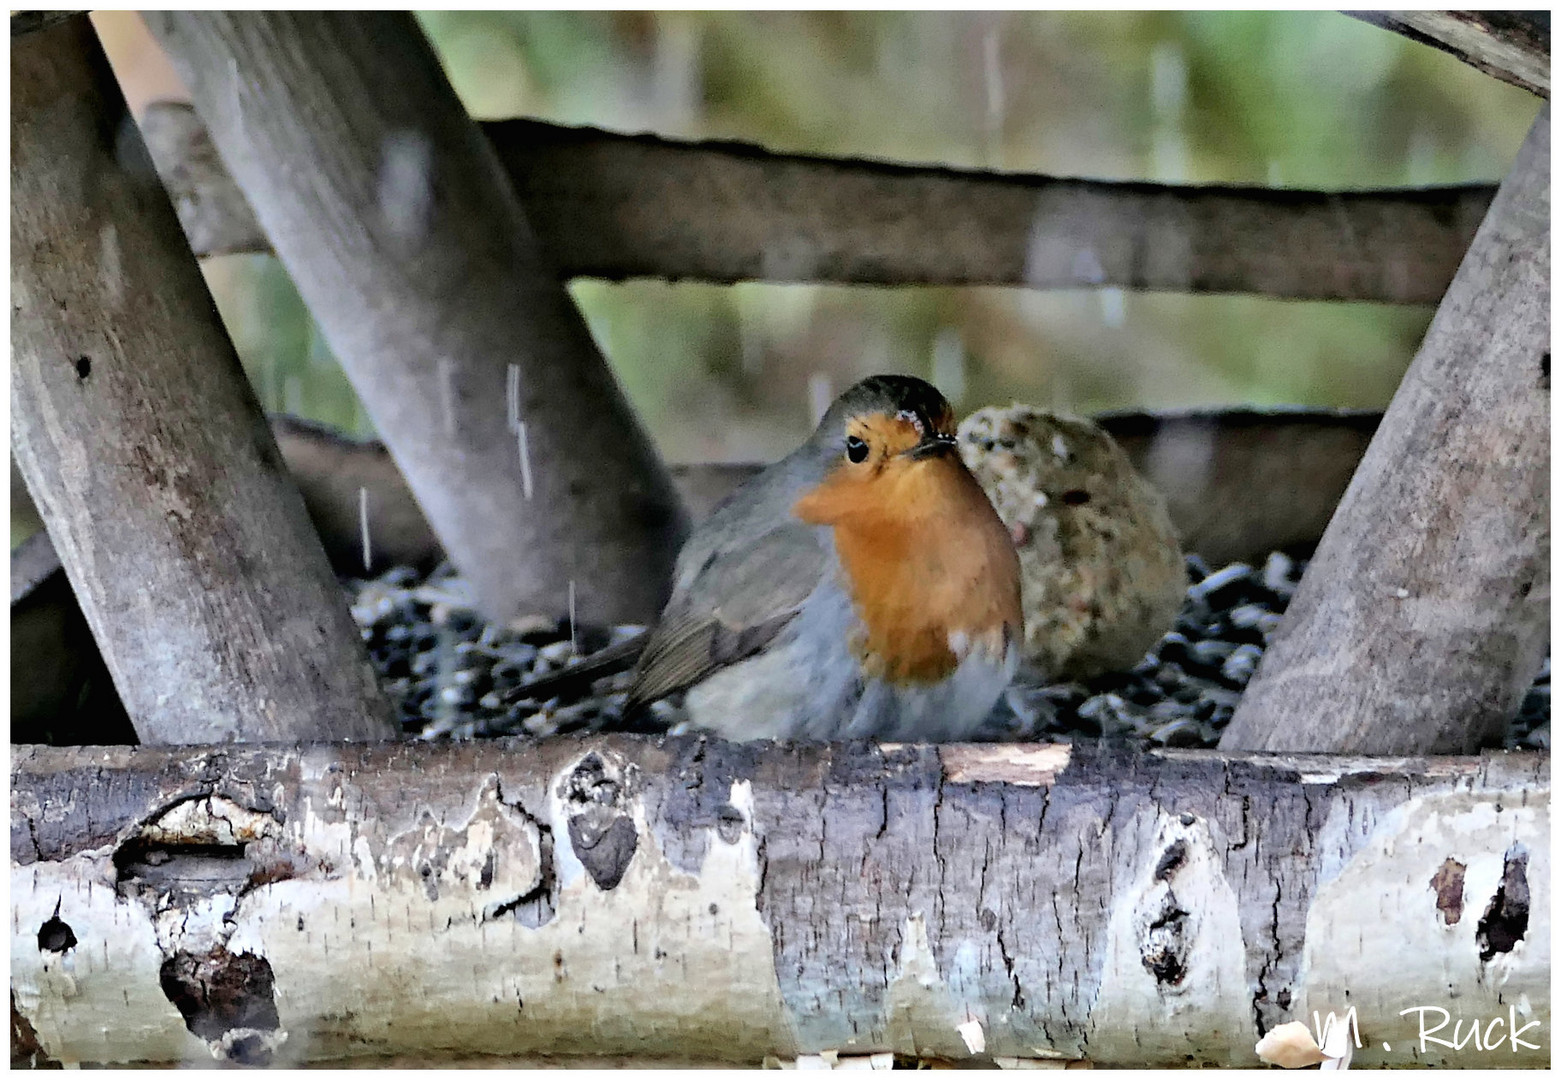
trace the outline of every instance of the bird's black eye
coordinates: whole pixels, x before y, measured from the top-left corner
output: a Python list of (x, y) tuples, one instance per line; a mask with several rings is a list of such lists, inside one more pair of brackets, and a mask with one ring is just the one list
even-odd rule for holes
[(867, 458), (869, 450), (867, 443), (863, 440), (855, 436), (849, 436), (846, 441), (846, 451), (849, 460), (854, 463), (861, 463)]
[(1081, 489), (1073, 489), (1064, 492), (1061, 498), (1064, 505), (1074, 506), (1087, 504), (1091, 498), (1089, 492)]

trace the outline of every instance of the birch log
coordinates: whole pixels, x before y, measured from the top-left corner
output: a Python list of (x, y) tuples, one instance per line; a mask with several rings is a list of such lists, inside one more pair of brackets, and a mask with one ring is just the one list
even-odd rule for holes
[[(1540, 1065), (1549, 1058), (1549, 757), (1521, 753), (1438, 759), (1356, 759), (1054, 746), (786, 745), (616, 736), (531, 742), (247, 748), (18, 748), (12, 761), (12, 1029), (28, 1028), (45, 1054), (62, 1062), (314, 1062), (412, 1055), (420, 1058), (578, 1054), (756, 1063), (768, 1056), (891, 1054), (995, 1064), (1253, 1065), (1257, 1038), (1282, 1022), (1356, 1009), (1357, 1065)], [(1420, 1039), (1422, 1010), (1445, 1009), (1463, 1035), (1460, 1047)]]
[(190, 252), (87, 18), (84, 14), (29, 35), (12, 45), (12, 447), (138, 734), (144, 742), (386, 737), (395, 730), (357, 630)]

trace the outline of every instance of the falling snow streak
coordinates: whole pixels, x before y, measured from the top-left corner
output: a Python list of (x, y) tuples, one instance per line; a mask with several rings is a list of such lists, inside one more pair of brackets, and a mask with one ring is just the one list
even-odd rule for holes
[(508, 428), (512, 433), (518, 431), (520, 424), (519, 391), (519, 379), (520, 373), (518, 365), (512, 363), (507, 366), (506, 381), (506, 395)]
[(522, 486), (524, 498), (531, 501), (533, 495), (533, 483), (529, 457), (526, 424), (518, 421), (516, 433), (522, 477)]
[(371, 538), (368, 517), (368, 491), (366, 487), (360, 485), (359, 492), (359, 520), (364, 572), (369, 573), (371, 568), (372, 558)]
[(452, 438), (456, 435), (456, 417), (454, 375), (454, 361), (447, 357), (441, 357), (438, 362), (439, 378), (443, 411), (447, 435)]
[(985, 138), (984, 157), (988, 168), (1001, 168), (1003, 164), (1003, 132), (1006, 110), (1006, 102), (1001, 65), (1001, 13), (990, 16), (982, 35), (981, 47), (983, 80), (985, 93)]
[(568, 584), (568, 599), (571, 655), (578, 656), (578, 642), (576, 608), (576, 583), (572, 578)]
[(426, 236), (433, 208), (432, 171), (433, 166), (431, 141), (422, 133), (410, 130), (395, 133), (386, 139), (381, 149), (381, 164), (378, 177), (378, 198), (380, 210), (391, 232), (403, 241), (416, 242)]
[(510, 431), (516, 436), (522, 479), (523, 497), (529, 501), (533, 496), (533, 481), (530, 461), (526, 423), (520, 419), (520, 368), (514, 364), (509, 364), (506, 376), (506, 391), (508, 426)]

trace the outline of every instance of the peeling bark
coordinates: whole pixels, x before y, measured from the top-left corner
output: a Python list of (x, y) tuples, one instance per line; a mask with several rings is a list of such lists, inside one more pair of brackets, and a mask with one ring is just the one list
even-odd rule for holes
[[(15, 1008), (50, 1058), (72, 1062), (268, 1061), (280, 1065), (349, 1059), (621, 1055), (757, 1063), (768, 1056), (889, 1054), (979, 1063), (1082, 1060), (1118, 1065), (1255, 1064), (1254, 1043), (1278, 1023), (1357, 1008), (1359, 1064), (1539, 1064), (1549, 1059), (1545, 1026), (1521, 1039), (1542, 1049), (1495, 1054), (1419, 1043), (1415, 1007), (1442, 1007), (1463, 1020), (1549, 1019), (1548, 757), (1497, 753), (1478, 758), (1357, 759), (1053, 746), (801, 745), (598, 737), (518, 743), (240, 748), (17, 748), (12, 774), (12, 978)], [(1463, 865), (1459, 903), (1483, 917), (1447, 922), (1447, 860)]]

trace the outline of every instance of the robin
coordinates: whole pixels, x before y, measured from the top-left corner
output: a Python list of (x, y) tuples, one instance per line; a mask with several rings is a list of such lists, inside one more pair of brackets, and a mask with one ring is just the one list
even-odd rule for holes
[[(670, 597), (657, 624), (640, 639), (593, 657), (547, 682), (597, 677), (639, 652), (625, 713), (682, 689), (691, 724), (731, 739), (880, 739), (898, 741), (959, 741), (979, 727), (1014, 674), (1023, 635), (1019, 561), (1009, 531), (960, 457), (950, 404), (929, 384), (912, 376), (870, 376), (836, 399), (806, 443), (732, 493), (689, 537), (678, 558)], [(540, 681), (521, 690), (536, 695)]]

